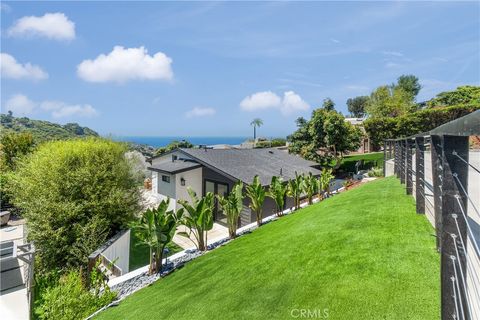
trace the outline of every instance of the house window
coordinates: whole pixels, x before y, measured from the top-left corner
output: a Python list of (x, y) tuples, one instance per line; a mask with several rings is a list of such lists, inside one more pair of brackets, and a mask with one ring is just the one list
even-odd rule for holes
[(162, 175), (162, 181), (168, 183), (170, 183), (170, 176)]

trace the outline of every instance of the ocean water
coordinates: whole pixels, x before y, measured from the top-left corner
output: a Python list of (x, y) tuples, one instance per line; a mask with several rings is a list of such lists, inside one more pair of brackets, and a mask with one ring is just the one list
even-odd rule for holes
[(171, 142), (176, 140), (177, 141), (186, 140), (195, 145), (208, 145), (225, 144), (236, 145), (241, 143), (250, 138), (248, 137), (190, 137), (186, 136), (172, 137), (166, 137), (132, 136), (120, 136), (118, 137), (114, 137), (115, 140), (121, 141), (130, 142), (152, 146), (157, 148), (162, 147), (167, 145)]

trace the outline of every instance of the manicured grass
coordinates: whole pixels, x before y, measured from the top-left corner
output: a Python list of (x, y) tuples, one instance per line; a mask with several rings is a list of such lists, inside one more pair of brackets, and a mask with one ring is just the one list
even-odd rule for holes
[(284, 217), (203, 256), (185, 265), (185, 267), (122, 301), (119, 306), (111, 308), (99, 315), (98, 319), (292, 319), (297, 309), (322, 310), (328, 308), (329, 319), (439, 319), (439, 256), (436, 251), (432, 228), (424, 216), (416, 214), (413, 200), (395, 178), (391, 177), (371, 182)]
[(383, 152), (376, 152), (374, 153), (362, 154), (346, 156), (342, 159), (342, 163), (339, 169), (345, 172), (355, 172), (355, 165), (358, 160), (363, 160), (363, 164), (359, 169), (369, 169), (373, 167), (379, 167), (383, 168), (383, 163), (384, 157)]
[[(132, 271), (139, 268), (149, 264), (149, 250), (148, 246), (140, 242), (140, 241), (135, 230), (132, 230), (130, 240), (130, 253), (129, 266), (129, 270)], [(175, 253), (183, 250), (184, 249), (174, 243), (170, 243), (167, 247), (170, 251), (169, 256)]]

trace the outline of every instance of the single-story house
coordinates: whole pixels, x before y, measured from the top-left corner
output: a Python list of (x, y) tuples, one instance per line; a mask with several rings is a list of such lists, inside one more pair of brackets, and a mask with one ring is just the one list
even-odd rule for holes
[[(181, 199), (190, 200), (186, 187), (191, 187), (199, 197), (209, 192), (222, 195), (227, 195), (235, 183), (240, 180), (245, 184), (251, 184), (254, 176), (258, 175), (263, 185), (267, 188), (273, 176), (278, 176), (287, 181), (295, 177), (295, 173), (306, 174), (310, 172), (317, 177), (321, 172), (315, 167), (319, 164), (289, 153), (272, 148), (264, 149), (214, 149), (203, 147), (205, 148), (181, 148), (149, 159), (150, 165), (147, 170), (152, 171), (152, 191), (162, 198), (171, 198), (170, 209), (177, 209), (182, 207), (176, 202)], [(244, 209), (241, 214), (239, 223), (240, 227), (255, 221), (255, 216), (248, 207), (249, 201), (247, 197), (244, 201)], [(276, 203), (270, 198), (266, 198), (262, 212), (265, 217), (274, 213)], [(226, 217), (216, 204), (214, 215), (215, 222), (226, 225)], [(293, 206), (293, 199), (286, 197), (286, 208)]]

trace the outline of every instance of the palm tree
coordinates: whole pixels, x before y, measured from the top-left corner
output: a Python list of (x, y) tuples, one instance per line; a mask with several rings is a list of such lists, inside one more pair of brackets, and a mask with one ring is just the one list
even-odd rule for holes
[(205, 251), (207, 247), (207, 232), (213, 228), (214, 193), (208, 192), (203, 198), (199, 199), (194, 191), (189, 187), (187, 190), (191, 198), (191, 201), (179, 200), (178, 203), (184, 207), (188, 214), (183, 217), (181, 224), (188, 228), (190, 232), (189, 233), (183, 232), (179, 232), (178, 234), (189, 238), (192, 233), (195, 238), (197, 248), (201, 251)]
[(303, 178), (302, 176), (295, 173), (295, 178), (289, 181), (287, 187), (287, 194), (294, 199), (294, 206), (295, 210), (299, 209), (300, 207), (300, 197), (304, 190), (304, 185)]
[(269, 187), (269, 191), (267, 192), (267, 196), (268, 196), (274, 200), (276, 205), (276, 213), (278, 217), (282, 216), (284, 207), (285, 205), (285, 198), (287, 190), (287, 186), (283, 183), (283, 181), (281, 177), (273, 176)]
[(250, 200), (249, 206), (256, 215), (257, 225), (260, 226), (262, 222), (262, 213), (263, 203), (265, 198), (266, 192), (261, 183), (258, 175), (255, 175), (252, 184), (246, 186), (246, 193)]
[(252, 127), (253, 125), (254, 131), (254, 143), (256, 140), (256, 128), (261, 126), (263, 125), (263, 121), (259, 118), (255, 118), (255, 120), (254, 118), (250, 124)]
[(320, 201), (322, 198), (322, 194), (326, 194), (327, 197), (330, 193), (330, 183), (334, 176), (332, 173), (333, 171), (334, 170), (330, 169), (323, 168), (321, 174), (320, 178), (317, 180), (318, 190), (318, 196)]
[(313, 197), (318, 191), (318, 186), (317, 179), (315, 178), (311, 172), (309, 172), (309, 174), (303, 178), (304, 184), (304, 190), (307, 195), (309, 205), (313, 204)]
[(225, 214), (227, 217), (227, 222), (229, 230), (229, 235), (232, 240), (236, 237), (236, 232), (238, 224), (238, 220), (241, 212), (243, 208), (243, 184), (241, 181), (235, 184), (230, 194), (226, 197), (218, 195), (217, 196), (218, 201)]
[(138, 222), (134, 226), (135, 229), (140, 230), (138, 234), (140, 241), (148, 246), (150, 250), (150, 260), (149, 273), (153, 274), (154, 270), (157, 273), (162, 270), (162, 264), (164, 249), (172, 240), (176, 230), (176, 228), (183, 214), (183, 209), (178, 210), (176, 213), (172, 210), (168, 211), (167, 212), (170, 200), (169, 198), (166, 200), (162, 200), (158, 207), (154, 209), (149, 209), (144, 212)]

